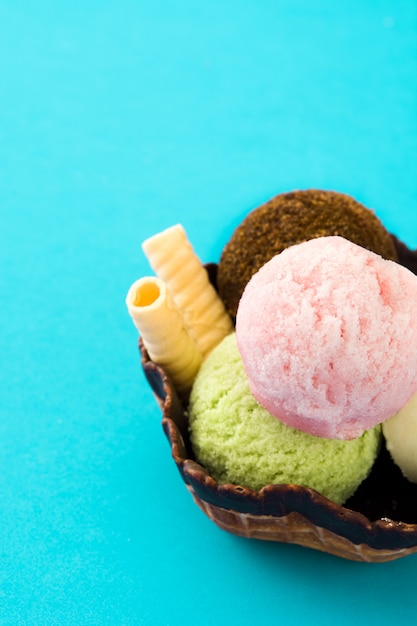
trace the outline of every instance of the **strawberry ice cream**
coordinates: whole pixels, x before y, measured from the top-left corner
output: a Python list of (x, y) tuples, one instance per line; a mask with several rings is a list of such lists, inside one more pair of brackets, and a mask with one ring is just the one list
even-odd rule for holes
[(239, 304), (236, 322), (237, 341), (253, 395), (272, 415), (288, 425), (316, 436), (340, 439), (352, 439), (392, 416), (406, 403), (417, 390), (417, 277), (404, 267), (337, 236), (313, 239), (286, 249), (263, 266), (248, 283)]

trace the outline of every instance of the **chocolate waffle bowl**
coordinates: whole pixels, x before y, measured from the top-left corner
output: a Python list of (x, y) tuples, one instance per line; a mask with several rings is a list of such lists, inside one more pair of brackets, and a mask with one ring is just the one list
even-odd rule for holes
[[(141, 340), (139, 344), (143, 370), (162, 412), (162, 426), (171, 448), (172, 457), (187, 488), (198, 506), (218, 527), (230, 533), (248, 538), (296, 544), (350, 560), (365, 562), (384, 562), (398, 559), (417, 552), (417, 485), (406, 480), (392, 461), (388, 451), (383, 447), (368, 477), (344, 506), (338, 505), (312, 489), (293, 484), (280, 484), (268, 485), (257, 491), (238, 485), (217, 483), (194, 458), (189, 439), (187, 413), (166, 372), (150, 360)], [(400, 263), (417, 273), (417, 251), (412, 251), (394, 237)], [(210, 263), (206, 268), (213, 284), (216, 284), (216, 265)]]

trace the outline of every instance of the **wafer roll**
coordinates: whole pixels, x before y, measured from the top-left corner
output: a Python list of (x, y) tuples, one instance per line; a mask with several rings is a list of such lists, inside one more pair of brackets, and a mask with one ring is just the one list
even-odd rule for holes
[(225, 309), (224, 305), (214, 288), (209, 281), (207, 273), (194, 251), (182, 226), (177, 224), (159, 233), (144, 241), (142, 246), (151, 266), (157, 275), (165, 282), (171, 293), (177, 306), (183, 314), (185, 323), (198, 346), (204, 358), (226, 335), (233, 331), (233, 324)]
[(190, 335), (184, 323), (183, 317), (173, 301), (165, 283), (158, 277), (145, 277), (136, 281), (130, 288), (126, 298), (126, 302), (129, 313), (142, 338), (144, 344), (151, 359), (164, 368), (172, 379), (175, 387), (180, 394), (186, 394), (191, 387), (202, 360), (201, 354), (195, 342)]

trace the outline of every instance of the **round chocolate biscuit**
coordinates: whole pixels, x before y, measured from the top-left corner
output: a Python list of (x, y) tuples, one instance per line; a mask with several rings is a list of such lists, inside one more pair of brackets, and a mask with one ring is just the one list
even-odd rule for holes
[(286, 248), (295, 244), (318, 237), (337, 235), (378, 254), (387, 259), (397, 260), (396, 250), (391, 236), (373, 211), (367, 208), (349, 196), (338, 192), (309, 189), (280, 194), (252, 211), (236, 229), (222, 252), (218, 270), (218, 287), (220, 295), (230, 315), (235, 318), (241, 296), (246, 285), (250, 279), (266, 262)]

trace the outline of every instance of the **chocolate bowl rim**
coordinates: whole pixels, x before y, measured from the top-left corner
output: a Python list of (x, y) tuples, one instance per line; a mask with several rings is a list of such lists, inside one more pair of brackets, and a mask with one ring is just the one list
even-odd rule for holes
[(209, 474), (207, 470), (193, 459), (187, 450), (188, 441), (188, 429), (186, 413), (170, 379), (163, 368), (151, 361), (141, 339), (139, 343), (142, 366), (147, 379), (163, 412), (162, 423), (163, 430), (170, 444), (172, 457), (184, 482), (203, 502), (240, 513), (261, 516), (285, 517), (291, 513), (297, 513), (316, 525), (342, 537), (356, 545), (365, 544), (376, 550), (400, 550), (417, 548), (417, 524), (398, 521), (387, 518), (381, 518), (372, 522), (364, 514), (337, 504), (313, 489), (294, 484), (269, 484), (259, 490), (229, 483), (221, 485)]

